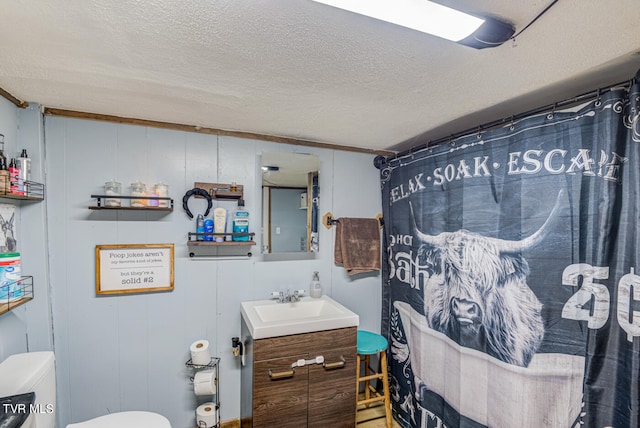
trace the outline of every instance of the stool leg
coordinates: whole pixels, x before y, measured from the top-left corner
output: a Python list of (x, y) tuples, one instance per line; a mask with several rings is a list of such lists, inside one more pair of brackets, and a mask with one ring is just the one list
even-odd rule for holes
[(385, 397), (384, 401), (386, 417), (387, 428), (392, 428), (392, 418), (390, 402), (390, 396), (388, 379), (387, 366), (387, 354), (386, 350), (381, 352), (381, 370), (383, 374), (383, 381), (384, 397)]
[(359, 394), (360, 374), (360, 369), (361, 359), (360, 354), (357, 354), (356, 357), (356, 406), (355, 410), (356, 416), (356, 422), (357, 420), (358, 404), (359, 398)]
[[(370, 374), (370, 355), (365, 355), (365, 377), (369, 376)], [(371, 399), (370, 398), (370, 380), (367, 380), (365, 384), (365, 400)], [(368, 402), (364, 407), (369, 408), (370, 404)]]

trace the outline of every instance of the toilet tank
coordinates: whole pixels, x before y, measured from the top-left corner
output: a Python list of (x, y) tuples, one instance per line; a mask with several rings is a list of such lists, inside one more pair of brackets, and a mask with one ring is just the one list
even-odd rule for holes
[(54, 428), (55, 422), (56, 391), (55, 378), (55, 358), (53, 352), (46, 351), (44, 352), (32, 352), (12, 355), (5, 359), (0, 365), (0, 397), (8, 396), (30, 392), (35, 392), (35, 403), (30, 409), (32, 414), (25, 426), (30, 426), (36, 428)]

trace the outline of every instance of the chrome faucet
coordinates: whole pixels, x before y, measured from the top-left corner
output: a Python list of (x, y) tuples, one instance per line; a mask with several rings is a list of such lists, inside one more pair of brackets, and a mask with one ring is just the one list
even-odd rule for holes
[(294, 290), (293, 294), (290, 294), (289, 288), (286, 291), (272, 292), (272, 296), (277, 298), (279, 303), (297, 302), (301, 299), (299, 298), (304, 295), (304, 290)]

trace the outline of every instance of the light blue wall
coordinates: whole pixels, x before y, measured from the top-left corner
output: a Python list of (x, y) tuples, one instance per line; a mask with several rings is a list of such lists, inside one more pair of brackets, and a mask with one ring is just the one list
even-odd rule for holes
[[(50, 284), (58, 381), (58, 427), (111, 412), (134, 409), (156, 411), (168, 417), (174, 428), (195, 426), (194, 412), (199, 402), (189, 383), (190, 371), (183, 365), (189, 357), (189, 345), (200, 338), (211, 342), (213, 355), (221, 357), (220, 401), (222, 421), (240, 417), (240, 362), (232, 356), (231, 337), (240, 335), (240, 301), (268, 298), (270, 291), (308, 287), (313, 271), (319, 271), (325, 292), (360, 315), (360, 327), (379, 332), (381, 284), (380, 274), (365, 275), (357, 279), (349, 278), (344, 269), (333, 264), (334, 230), (320, 227), (320, 252), (314, 260), (284, 261), (263, 261), (258, 254), (261, 245), (259, 227), (261, 199), (258, 157), (263, 151), (306, 152), (320, 156), (320, 216), (330, 210), (335, 216), (373, 217), (381, 211), (378, 171), (373, 167), (371, 155), (118, 124), (46, 116), (45, 137)], [(252, 258), (189, 258), (186, 241), (194, 226), (181, 207), (182, 196), (196, 181), (244, 184), (247, 209), (250, 213), (257, 243)], [(174, 292), (98, 297), (95, 292), (95, 245), (118, 243), (175, 243), (175, 288)], [(176, 206), (172, 213), (160, 217), (156, 213), (91, 211), (91, 194), (102, 193), (104, 181), (117, 178), (128, 192), (128, 184), (139, 179), (148, 185), (161, 181), (167, 183)], [(204, 202), (190, 199), (190, 208), (197, 213)], [(213, 202), (232, 210), (233, 202)]]
[(271, 252), (295, 252), (306, 251), (307, 245), (307, 210), (300, 210), (300, 194), (307, 190), (294, 189), (271, 188), (270, 192), (271, 220), (270, 224), (271, 234)]
[[(21, 266), (23, 274), (33, 276), (34, 299), (26, 304), (0, 316), (0, 361), (12, 354), (30, 351), (53, 350), (48, 276), (46, 258), (47, 253), (45, 220), (46, 204), (42, 202), (23, 201), (0, 198), (0, 203), (15, 205), (15, 218), (14, 222), (18, 244), (18, 250), (21, 254)], [(42, 117), (36, 105), (25, 109), (19, 109), (4, 98), (0, 98), (0, 131), (5, 137), (4, 153), (9, 157), (16, 157), (24, 147), (32, 159), (32, 180), (42, 183), (44, 179), (43, 170)]]

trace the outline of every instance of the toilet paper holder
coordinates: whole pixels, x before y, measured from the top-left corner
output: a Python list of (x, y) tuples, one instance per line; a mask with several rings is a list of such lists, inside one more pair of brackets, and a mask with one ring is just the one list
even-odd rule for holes
[[(214, 379), (213, 383), (215, 386), (215, 393), (210, 395), (215, 397), (212, 403), (215, 410), (213, 416), (216, 421), (211, 424), (205, 422), (203, 426), (200, 422), (196, 421), (197, 427), (212, 428), (220, 428), (220, 420), (219, 383), (219, 367), (220, 357), (212, 357), (208, 364), (194, 364), (191, 358), (184, 364), (189, 368), (198, 371), (205, 369), (214, 370)], [(194, 384), (195, 375), (189, 378), (191, 384)]]
[(219, 357), (212, 357), (209, 363), (203, 365), (199, 364), (195, 364), (193, 363), (191, 357), (185, 364), (186, 366), (193, 369), (197, 369), (214, 368), (218, 366), (220, 359)]

